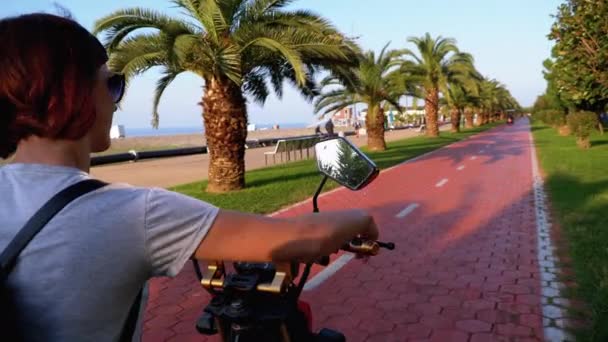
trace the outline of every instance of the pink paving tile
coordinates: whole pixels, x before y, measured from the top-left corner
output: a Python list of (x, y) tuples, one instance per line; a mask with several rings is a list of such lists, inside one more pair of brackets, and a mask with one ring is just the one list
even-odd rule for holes
[(529, 337), (533, 336), (533, 329), (529, 327), (524, 326), (511, 323), (506, 324), (497, 324), (495, 329), (498, 334), (509, 337)]
[(462, 331), (472, 333), (488, 332), (491, 331), (492, 325), (488, 323), (478, 320), (464, 320), (456, 322), (456, 328)]
[(434, 330), (431, 336), (430, 342), (468, 342), (468, 334), (461, 331), (455, 330)]

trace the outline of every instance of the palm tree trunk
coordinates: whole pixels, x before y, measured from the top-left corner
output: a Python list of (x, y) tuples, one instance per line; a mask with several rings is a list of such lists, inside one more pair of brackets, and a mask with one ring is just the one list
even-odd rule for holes
[(475, 126), (481, 126), (482, 124), (483, 110), (481, 109), (477, 109), (477, 116), (475, 120)]
[(463, 116), (464, 110), (463, 108), (459, 108), (457, 114), (458, 124), (459, 132), (463, 127)]
[(474, 126), (474, 113), (472, 109), (470, 108), (466, 108), (464, 112), (465, 120), (465, 128), (473, 128)]
[(483, 109), (481, 109), (478, 114), (478, 116), (476, 124), (478, 126), (482, 126), (484, 125), (485, 115), (486, 115)]
[(438, 102), (439, 96), (437, 88), (427, 89), (425, 100), (425, 109), (427, 121), (426, 124), (426, 128), (427, 136), (432, 137), (436, 137), (439, 135), (438, 124)]
[(366, 116), (366, 120), (367, 136), (368, 137), (367, 144), (368, 149), (372, 151), (381, 151), (386, 150), (386, 144), (384, 136), (384, 116), (384, 112), (380, 106), (381, 105), (368, 104), (368, 112)]
[(208, 152), (210, 156), (207, 191), (217, 193), (241, 189), (245, 187), (245, 168), (244, 159), (247, 131), (246, 127), (247, 121), (246, 102), (239, 87), (228, 80), (215, 78), (205, 82), (205, 90), (203, 98), (203, 115)]
[(460, 130), (460, 112), (458, 108), (451, 108), (450, 111), (451, 128), (451, 132), (459, 132)]

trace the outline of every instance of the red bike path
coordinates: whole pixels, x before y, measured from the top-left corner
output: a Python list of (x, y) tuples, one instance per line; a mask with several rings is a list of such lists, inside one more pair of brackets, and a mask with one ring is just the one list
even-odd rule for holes
[[(312, 305), (315, 329), (326, 327), (342, 331), (349, 341), (536, 341), (544, 339), (541, 300), (541, 283), (537, 250), (537, 232), (534, 202), (530, 128), (527, 119), (521, 119), (511, 126), (501, 126), (381, 172), (379, 177), (365, 189), (353, 192), (343, 188), (323, 196), (318, 200), (321, 211), (349, 208), (367, 208), (373, 214), (381, 232), (381, 240), (395, 242), (397, 247), (394, 251), (383, 251), (365, 263), (354, 258), (316, 287), (303, 293), (302, 298)], [(209, 299), (197, 280), (191, 267), (188, 263), (176, 279), (160, 278), (150, 282), (150, 296), (144, 319), (143, 341), (219, 341), (218, 337), (205, 337), (196, 332), (195, 323)], [(281, 212), (276, 216), (291, 216), (311, 212), (311, 202), (307, 201)], [(323, 269), (315, 267), (312, 278)]]

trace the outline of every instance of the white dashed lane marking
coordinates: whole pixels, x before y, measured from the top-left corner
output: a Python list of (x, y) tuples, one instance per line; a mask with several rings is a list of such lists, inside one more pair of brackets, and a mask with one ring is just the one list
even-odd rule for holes
[(448, 180), (449, 179), (445, 178), (441, 180), (434, 186), (439, 187), (441, 187), (445, 185), (448, 181)]
[(416, 209), (419, 205), (420, 204), (414, 203), (413, 203), (409, 205), (397, 214), (395, 217), (399, 218), (403, 218), (408, 215)]
[(317, 287), (334, 274), (344, 266), (351, 260), (356, 256), (351, 253), (345, 253), (339, 257), (328, 266), (318, 273), (305, 284), (303, 290), (307, 291), (312, 290)]

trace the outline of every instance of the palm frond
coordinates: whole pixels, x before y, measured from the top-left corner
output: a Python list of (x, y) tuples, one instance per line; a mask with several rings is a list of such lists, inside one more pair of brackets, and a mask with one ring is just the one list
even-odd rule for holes
[(110, 69), (117, 72), (125, 74), (126, 78), (129, 79), (155, 66), (161, 66), (167, 64), (168, 60), (167, 55), (167, 51), (163, 37), (159, 34), (150, 34), (146, 35), (141, 35), (124, 40), (121, 44), (117, 46), (114, 53), (110, 54), (110, 58), (108, 64)]
[(101, 18), (95, 22), (92, 32), (96, 35), (105, 32), (104, 45), (110, 52), (114, 49), (131, 33), (136, 30), (146, 28), (156, 29), (168, 35), (175, 36), (182, 34), (195, 34), (200, 33), (200, 29), (188, 23), (165, 15), (159, 12), (147, 9), (139, 8), (131, 8), (127, 9), (119, 10), (111, 14)]
[(293, 68), (298, 84), (302, 85), (306, 82), (306, 77), (303, 62), (299, 52), (289, 46), (283, 44), (279, 41), (269, 38), (261, 37), (256, 39), (249, 43), (245, 48), (252, 46), (256, 46), (265, 48), (271, 50), (271, 51), (280, 53), (291, 66)]
[(339, 89), (335, 89), (330, 91), (327, 91), (317, 96), (314, 102), (315, 112), (318, 112), (324, 108), (337, 103), (347, 102), (352, 101), (355, 96), (347, 90), (343, 88)]
[(325, 116), (325, 115), (339, 111), (351, 105), (353, 105), (359, 102), (360, 101), (357, 101), (353, 98), (346, 100), (342, 102), (337, 102), (322, 109), (317, 112), (321, 112), (321, 117)]
[(243, 91), (253, 97), (254, 101), (263, 106), (269, 94), (268, 87), (266, 81), (266, 76), (262, 70), (257, 70), (247, 74), (244, 78), (243, 87)]
[(202, 23), (201, 16), (201, 0), (171, 0), (176, 6), (182, 9), (184, 14), (199, 23)]
[(399, 99), (407, 88), (403, 74), (399, 68), (401, 62), (399, 58), (404, 51), (388, 50), (388, 43), (378, 54), (370, 50), (358, 56), (359, 65), (353, 68), (350, 76), (347, 82), (343, 83), (335, 90), (339, 79), (335, 75), (331, 75), (322, 80), (321, 85), (326, 89), (315, 101), (315, 108), (317, 112), (322, 111), (326, 114), (360, 102), (366, 103), (370, 108), (382, 103), (388, 103), (401, 112)]
[(277, 11), (285, 7), (294, 1), (292, 0), (252, 0), (247, 7), (244, 14), (246, 16), (253, 19), (258, 18), (268, 13), (268, 12)]
[(158, 107), (162, 96), (165, 90), (170, 84), (183, 70), (174, 70), (168, 69), (164, 71), (163, 75), (157, 82), (154, 94), (152, 115), (151, 124), (154, 128), (158, 128), (159, 122), (159, 116)]
[(223, 15), (221, 8), (222, 3), (220, 3), (216, 0), (202, 0), (199, 9), (199, 18), (202, 24), (205, 28), (208, 34), (208, 36), (215, 45), (220, 45), (220, 37), (229, 29), (229, 25)]

